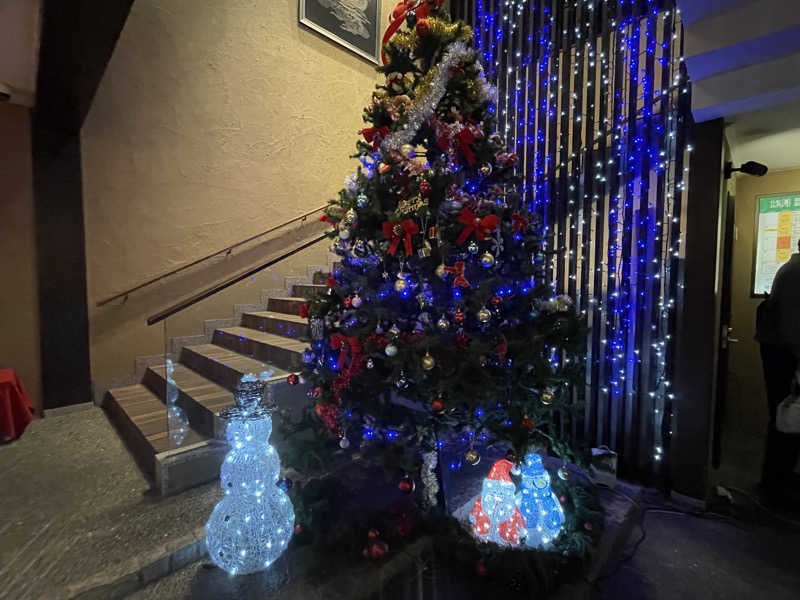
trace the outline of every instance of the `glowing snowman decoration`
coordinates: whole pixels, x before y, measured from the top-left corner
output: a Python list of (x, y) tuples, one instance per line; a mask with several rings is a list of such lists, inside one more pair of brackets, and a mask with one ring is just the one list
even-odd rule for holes
[(231, 448), (221, 467), (221, 484), (226, 495), (215, 507), (206, 526), (206, 542), (210, 558), (218, 566), (233, 575), (256, 572), (268, 568), (286, 548), (293, 533), (294, 519), (293, 507), (286, 493), (276, 485), (279, 475), (279, 457), (268, 441), (273, 428), (269, 412), (260, 402), (265, 383), (249, 373), (242, 378), (234, 393), (236, 405), (223, 413), (222, 417), (227, 420), (226, 437)]
[(551, 489), (549, 473), (544, 468), (541, 456), (534, 453), (525, 455), (525, 462), (521, 469), (522, 476), (520, 506), (527, 528), (526, 545), (530, 547), (543, 547), (547, 545), (560, 533), (564, 520), (564, 513), (559, 501)]
[(526, 534), (526, 527), (524, 519), (517, 505), (518, 501), (516, 487), (510, 476), (513, 464), (504, 458), (494, 463), (488, 475), (483, 481), (481, 496), (475, 500), (470, 516), (473, 532), (481, 541), (487, 541), (506, 546), (517, 546)]

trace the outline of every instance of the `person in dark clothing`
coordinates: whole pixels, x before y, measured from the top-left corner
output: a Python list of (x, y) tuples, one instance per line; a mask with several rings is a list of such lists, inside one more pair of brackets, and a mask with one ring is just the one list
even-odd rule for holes
[(797, 498), (799, 478), (793, 473), (800, 454), (800, 435), (783, 433), (775, 429), (777, 406), (785, 400), (790, 393), (795, 373), (800, 366), (800, 241), (797, 253), (779, 269), (773, 282), (771, 294), (759, 306), (757, 316), (757, 333), (756, 338), (759, 342), (767, 393), (769, 420), (761, 484), (769, 499), (777, 503), (786, 504), (790, 498)]

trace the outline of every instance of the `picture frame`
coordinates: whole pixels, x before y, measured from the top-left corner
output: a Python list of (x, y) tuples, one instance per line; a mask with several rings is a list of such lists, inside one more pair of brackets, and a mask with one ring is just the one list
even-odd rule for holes
[(298, 15), (300, 24), (333, 41), (355, 54), (375, 64), (380, 64), (381, 37), (379, 30), (381, 0), (299, 0), (299, 8)]

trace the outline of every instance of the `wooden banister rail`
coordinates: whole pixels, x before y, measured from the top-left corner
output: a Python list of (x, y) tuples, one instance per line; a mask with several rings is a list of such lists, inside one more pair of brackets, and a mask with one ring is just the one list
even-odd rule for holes
[(309, 216), (322, 211), (328, 206), (326, 204), (289, 220), (272, 227), (262, 232), (247, 238), (236, 243), (177, 268), (148, 280), (121, 292), (97, 302), (96, 306), (101, 307), (116, 300), (121, 298), (126, 299), (130, 294), (191, 268), (218, 256), (230, 254), (233, 250), (256, 240), (277, 230), (287, 226), (296, 222), (304, 222)]
[(202, 291), (173, 305), (166, 309), (148, 317), (147, 324), (152, 325), (161, 321), (247, 278), (321, 241), (329, 238), (327, 233), (306, 242), (290, 251), (285, 252), (276, 258), (272, 259), (267, 262), (260, 265), (246, 270), (222, 282), (209, 287)]

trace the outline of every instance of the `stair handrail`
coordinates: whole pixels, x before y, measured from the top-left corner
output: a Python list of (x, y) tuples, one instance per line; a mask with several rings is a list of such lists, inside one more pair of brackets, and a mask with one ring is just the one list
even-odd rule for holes
[(130, 294), (198, 265), (206, 261), (223, 254), (228, 255), (235, 249), (298, 221), (305, 222), (309, 216), (322, 211), (328, 206), (326, 204), (270, 228), (264, 231), (249, 237), (210, 254), (150, 279), (121, 292), (97, 302), (96, 306), (101, 307), (123, 297), (123, 302), (127, 299)]
[(173, 315), (263, 270), (323, 240), (330, 239), (329, 234), (325, 233), (258, 266), (246, 270), (228, 279), (213, 285), (198, 293), (172, 305), (165, 309), (148, 317), (147, 324), (152, 325), (164, 320)]

